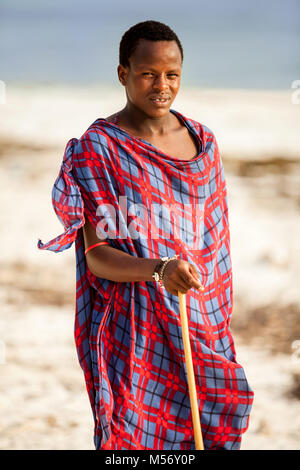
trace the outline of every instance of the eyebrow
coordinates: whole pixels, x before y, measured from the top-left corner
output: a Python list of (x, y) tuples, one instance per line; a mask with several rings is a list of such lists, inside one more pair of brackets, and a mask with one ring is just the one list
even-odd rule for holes
[[(145, 64), (146, 65), (140, 65), (135, 68), (138, 69), (145, 69), (150, 70), (154, 72), (156, 72), (156, 70), (152, 67)], [(180, 67), (176, 68), (173, 68), (167, 71), (170, 72), (176, 72), (180, 71)]]

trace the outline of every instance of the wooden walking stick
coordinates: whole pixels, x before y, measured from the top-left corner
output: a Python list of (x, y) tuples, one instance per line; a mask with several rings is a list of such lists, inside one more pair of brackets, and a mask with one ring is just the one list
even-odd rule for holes
[(189, 335), (186, 307), (186, 296), (182, 292), (178, 291), (179, 303), (180, 315), (181, 321), (183, 342), (184, 346), (185, 362), (187, 370), (188, 381), (188, 385), (191, 408), (193, 425), (194, 435), (195, 444), (196, 450), (204, 450), (203, 440), (202, 435), (200, 421), (200, 415), (198, 407), (194, 372)]

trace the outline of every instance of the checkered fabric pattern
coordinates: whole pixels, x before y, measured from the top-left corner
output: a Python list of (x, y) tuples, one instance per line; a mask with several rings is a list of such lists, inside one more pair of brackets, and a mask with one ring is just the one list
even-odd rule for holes
[[(177, 111), (171, 110), (198, 142), (198, 155), (189, 161), (173, 158), (142, 139), (133, 137), (115, 124), (100, 118), (95, 121), (79, 139), (73, 138), (67, 143), (61, 167), (52, 191), (53, 206), (65, 229), (63, 233), (47, 243), (38, 242), (38, 248), (58, 252), (69, 248), (75, 240), (76, 268), (76, 298), (75, 339), (79, 361), (83, 370), (95, 421), (94, 439), (96, 449), (127, 450), (195, 450), (179, 311), (179, 299), (154, 282), (115, 282), (97, 277), (90, 272), (85, 260), (82, 228), (87, 218), (102, 234), (109, 233), (100, 222), (109, 213), (110, 236), (105, 239), (108, 244), (135, 257), (156, 258), (178, 254), (180, 258), (194, 265), (205, 288), (203, 293), (191, 288), (186, 295), (186, 302), (198, 400), (205, 449), (239, 450), (242, 433), (247, 430), (253, 399), (253, 394), (242, 367), (237, 361), (230, 325), (232, 310), (232, 273), (226, 184), (222, 162), (214, 135), (206, 126), (185, 117)], [(164, 210), (170, 205), (174, 209), (171, 214), (171, 231), (165, 230), (170, 220), (170, 212)], [(149, 214), (153, 214), (153, 207), (160, 210), (155, 210), (154, 224), (149, 224)], [(138, 215), (137, 207), (148, 209)], [(125, 200), (128, 207), (120, 209)]]

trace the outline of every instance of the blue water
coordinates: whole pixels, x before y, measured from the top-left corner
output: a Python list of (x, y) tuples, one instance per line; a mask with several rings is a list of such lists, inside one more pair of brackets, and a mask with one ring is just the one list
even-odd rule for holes
[(300, 79), (300, 0), (254, 0), (247, 2), (239, 0), (186, 1), (166, 0), (116, 0), (112, 1), (90, 0), (43, 0), (0, 0), (0, 79), (9, 82), (69, 83), (74, 84), (104, 83), (118, 85), (116, 70), (118, 63), (118, 47), (122, 35), (132, 24), (149, 19), (165, 22), (176, 31), (184, 47), (183, 84), (193, 86), (280, 89), (290, 88), (292, 80)]

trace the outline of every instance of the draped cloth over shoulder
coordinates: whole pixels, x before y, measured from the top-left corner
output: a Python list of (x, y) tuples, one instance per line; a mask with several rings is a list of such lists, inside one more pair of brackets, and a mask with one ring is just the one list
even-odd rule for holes
[(38, 242), (38, 248), (58, 252), (68, 248), (75, 242), (76, 264), (76, 296), (75, 339), (78, 356), (83, 371), (95, 421), (94, 439), (96, 449), (195, 450), (180, 322), (178, 297), (171, 294), (154, 282), (115, 282), (94, 276), (89, 270), (85, 259), (82, 228), (87, 218), (107, 244), (136, 257), (157, 258), (174, 254), (194, 265), (205, 288), (203, 293), (191, 288), (186, 297), (186, 304), (192, 353), (204, 444), (206, 449), (240, 449), (242, 435), (248, 427), (253, 395), (242, 367), (237, 361), (230, 325), (232, 310), (232, 273), (226, 184), (222, 162), (214, 135), (207, 127), (175, 111), (171, 110), (197, 140), (199, 149), (197, 156), (188, 161), (173, 158), (142, 139), (134, 138), (116, 125), (98, 118), (79, 139), (73, 138), (67, 143), (61, 168), (52, 191), (53, 206), (64, 227), (63, 233), (47, 243)]

